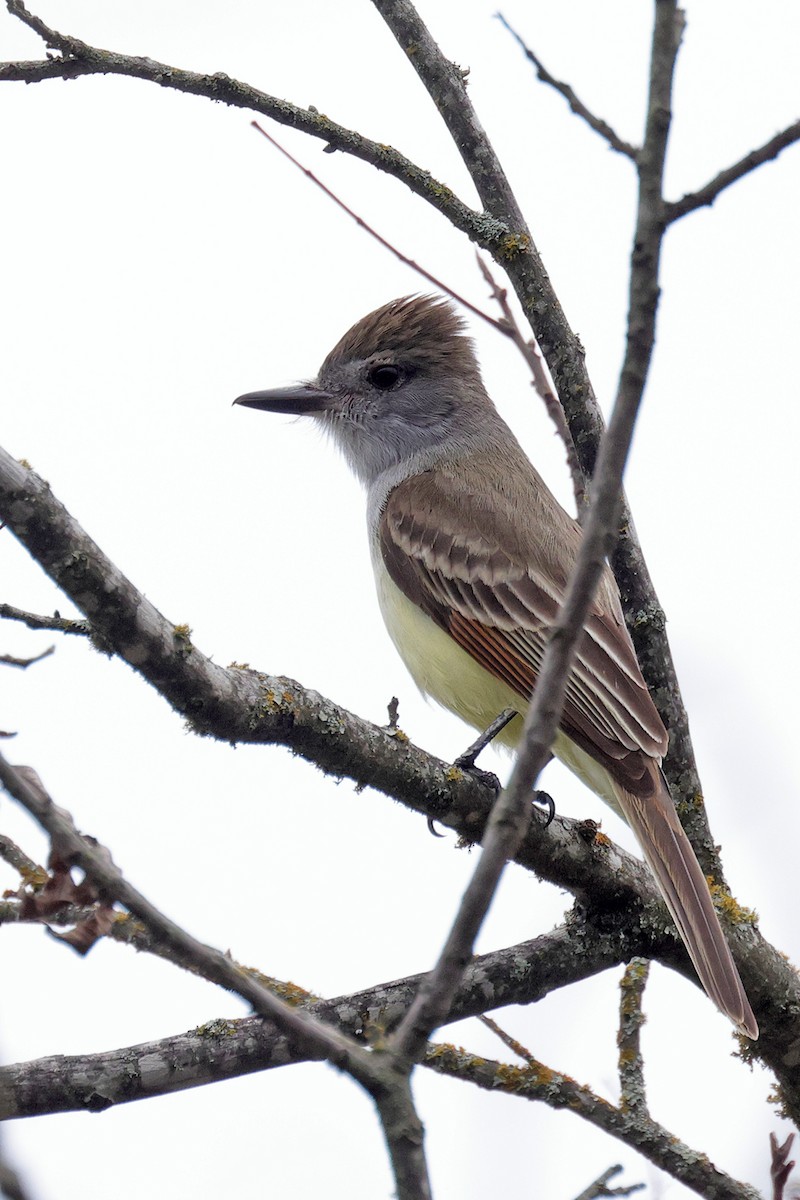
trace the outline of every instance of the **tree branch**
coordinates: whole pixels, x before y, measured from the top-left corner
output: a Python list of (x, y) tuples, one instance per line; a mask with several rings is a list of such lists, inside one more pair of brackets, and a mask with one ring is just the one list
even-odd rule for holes
[[(487, 787), (391, 733), (358, 718), (331, 701), (289, 679), (236, 668), (226, 670), (208, 659), (192, 644), (187, 626), (174, 626), (127, 580), (72, 518), (37, 475), (0, 449), (0, 515), (45, 571), (90, 618), (94, 632), (137, 671), (200, 733), (232, 742), (282, 743), (334, 776), (345, 776), (397, 799), (412, 810), (430, 816), (472, 842), (480, 841), (493, 797)], [(656, 958), (692, 977), (688, 962), (671, 929), (651, 877), (644, 865), (615, 846), (591, 823), (557, 817), (546, 830), (539, 819), (533, 820), (514, 860), (543, 878), (566, 888), (605, 920), (636, 934), (623, 951)], [(761, 1030), (756, 1054), (778, 1074), (788, 1108), (800, 1117), (800, 1068), (784, 1054), (787, 1041), (800, 1035), (800, 989), (795, 971), (754, 929), (749, 916), (728, 900), (725, 910), (740, 924), (728, 926), (747, 991), (758, 1012)]]
[(9, 11), (43, 38), (47, 46), (59, 51), (63, 57), (42, 63), (0, 63), (0, 81), (33, 83), (55, 78), (69, 79), (84, 75), (111, 74), (137, 78), (171, 89), (260, 113), (282, 124), (323, 140), (327, 148), (344, 151), (406, 184), (412, 192), (422, 197), (472, 240), (488, 250), (503, 245), (509, 230), (486, 214), (474, 211), (457, 197), (451, 189), (388, 145), (375, 142), (352, 130), (338, 124), (312, 107), (305, 109), (260, 91), (223, 73), (199, 74), (150, 59), (104, 50), (53, 29), (27, 9), (20, 0), (6, 0)]
[(765, 163), (775, 159), (784, 149), (800, 140), (800, 119), (770, 139), (760, 147), (750, 152), (736, 163), (722, 171), (700, 189), (686, 194), (679, 200), (665, 203), (664, 210), (665, 224), (670, 224), (704, 206), (710, 206), (723, 191)]
[[(0, 1120), (72, 1111), (93, 1111), (300, 1062), (319, 1060), (320, 1054), (304, 1052), (271, 1018), (247, 1017), (237, 1020), (211, 1020), (192, 1032), (97, 1054), (70, 1056), (58, 1055), (0, 1068)], [(446, 1020), (453, 1022), (512, 1004), (530, 1004), (557, 990), (619, 963), (619, 943), (616, 937), (597, 937), (576, 914), (569, 923), (530, 941), (474, 958), (468, 967)], [(256, 973), (270, 990), (352, 1038), (361, 1039), (394, 1028), (410, 1004), (424, 976), (416, 975), (328, 1001)], [(137, 947), (159, 952), (160, 948), (136, 943)]]
[(642, 1154), (648, 1160), (688, 1187), (693, 1188), (707, 1200), (762, 1200), (754, 1188), (733, 1179), (720, 1171), (705, 1156), (682, 1142), (670, 1131), (641, 1113), (629, 1114), (598, 1096), (589, 1088), (537, 1061), (524, 1067), (513, 1067), (494, 1060), (476, 1056), (451, 1045), (439, 1045), (427, 1054), (426, 1063), (441, 1074), (470, 1083), (490, 1091), (500, 1091), (532, 1101), (542, 1101), (555, 1110), (566, 1109)]
[(423, 1148), (422, 1126), (413, 1104), (407, 1069), (387, 1050), (370, 1051), (306, 1011), (284, 1002), (226, 955), (198, 941), (164, 915), (125, 880), (106, 850), (78, 833), (69, 814), (55, 806), (43, 787), (10, 765), (0, 753), (0, 783), (46, 830), (59, 857), (80, 867), (99, 890), (104, 902), (118, 901), (142, 921), (158, 941), (194, 962), (204, 977), (241, 996), (261, 1015), (270, 1017), (308, 1055), (322, 1057), (351, 1076), (372, 1096), (378, 1111), (392, 1163), (399, 1200), (429, 1200), (431, 1194)]
[(111, 860), (110, 854), (78, 833), (68, 813), (56, 807), (41, 785), (36, 786), (0, 753), (0, 783), (42, 826), (61, 856), (79, 866), (99, 889), (105, 899), (121, 903), (144, 923), (157, 940), (197, 963), (204, 977), (239, 995), (251, 1004), (256, 1011), (273, 1019), (308, 1052), (321, 1053), (337, 1065), (350, 1072), (353, 1059), (363, 1057), (363, 1052), (279, 1000), (239, 968), (225, 955), (199, 942), (171, 921), (125, 880)]
[(90, 636), (90, 626), (87, 621), (62, 618), (59, 614), (48, 616), (27, 612), (5, 603), (0, 603), (0, 619), (7, 619), (23, 623), (32, 630), (47, 630), (83, 636)]
[(496, 17), (521, 48), (526, 57), (535, 67), (540, 81), (556, 90), (565, 98), (572, 112), (581, 118), (591, 129), (602, 137), (612, 149), (635, 162), (637, 158), (638, 149), (620, 137), (609, 123), (592, 113), (578, 97), (574, 90), (568, 83), (558, 80), (547, 70), (539, 59), (509, 23), (502, 13), (497, 12)]

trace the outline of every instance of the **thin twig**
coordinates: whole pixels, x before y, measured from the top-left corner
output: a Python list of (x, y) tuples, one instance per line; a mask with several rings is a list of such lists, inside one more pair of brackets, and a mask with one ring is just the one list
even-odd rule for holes
[(31, 657), (22, 658), (6, 654), (0, 655), (0, 664), (17, 667), (23, 669), (35, 664), (52, 655), (55, 651), (55, 646), (51, 646), (38, 654)]
[(524, 1061), (530, 1065), (536, 1064), (536, 1060), (532, 1053), (517, 1040), (500, 1026), (491, 1018), (482, 1013), (479, 1018), (481, 1022), (488, 1028), (514, 1053)]
[(503, 328), (522, 354), (531, 372), (533, 386), (545, 405), (547, 411), (565, 448), (568, 467), (572, 482), (577, 514), (582, 515), (586, 501), (585, 479), (576, 455), (575, 448), (563, 409), (554, 391), (544, 362), (534, 338), (525, 339), (508, 302), (506, 290), (500, 287), (482, 257), (476, 253), (479, 268), (503, 314)]
[(250, 124), (331, 200), (350, 217), (368, 234), (399, 261), (413, 270), (439, 290), (447, 294), (458, 303), (501, 333), (507, 333), (500, 322), (473, 304), (419, 264), (404, 254), (374, 229), (371, 225), (340, 198), (308, 168), (301, 163), (276, 139), (265, 130), (258, 121), (254, 120)]
[(4, 603), (0, 603), (0, 619), (6, 619), (21, 622), (31, 629), (38, 630), (49, 630), (73, 635), (89, 636), (91, 632), (91, 626), (87, 620), (62, 618), (58, 612), (52, 616), (34, 614)]
[(702, 207), (711, 205), (723, 191), (765, 163), (775, 159), (784, 149), (800, 140), (800, 119), (770, 139), (760, 147), (750, 152), (736, 163), (722, 171), (700, 189), (686, 194), (679, 200), (665, 203), (664, 210), (665, 223), (669, 224)]
[(540, 59), (529, 47), (499, 11), (495, 16), (515, 40), (529, 61), (535, 66), (539, 80), (557, 91), (566, 99), (571, 111), (585, 121), (593, 131), (599, 134), (613, 150), (627, 157), (635, 162), (638, 152), (637, 148), (620, 137), (609, 123), (594, 114), (578, 97), (574, 90), (568, 83), (557, 80), (544, 66)]

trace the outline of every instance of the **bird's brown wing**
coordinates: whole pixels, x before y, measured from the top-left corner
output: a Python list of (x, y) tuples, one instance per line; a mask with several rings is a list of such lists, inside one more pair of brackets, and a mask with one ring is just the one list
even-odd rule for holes
[[(395, 585), (488, 671), (528, 701), (535, 685), (550, 629), (556, 618), (571, 563), (555, 564), (551, 545), (537, 547), (535, 531), (522, 534), (512, 516), (499, 504), (490, 515), (485, 506), (462, 494), (448, 476), (437, 470), (404, 482), (391, 491), (380, 521), (380, 544), (384, 563)], [(667, 747), (666, 733), (644, 683), (612, 584), (606, 579), (590, 611), (567, 688), (561, 728), (631, 793), (647, 795), (653, 787), (652, 758), (660, 759)], [(580, 535), (566, 514), (552, 501), (570, 536), (566, 553), (572, 559)]]

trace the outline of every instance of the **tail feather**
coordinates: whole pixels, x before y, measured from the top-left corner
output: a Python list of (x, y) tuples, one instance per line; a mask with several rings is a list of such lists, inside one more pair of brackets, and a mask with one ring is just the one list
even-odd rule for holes
[(704, 988), (716, 1005), (744, 1033), (752, 1039), (758, 1038), (758, 1027), (711, 899), (707, 883), (688, 839), (679, 821), (665, 783), (660, 776), (658, 790), (643, 801), (618, 785), (614, 789), (621, 809), (640, 845)]

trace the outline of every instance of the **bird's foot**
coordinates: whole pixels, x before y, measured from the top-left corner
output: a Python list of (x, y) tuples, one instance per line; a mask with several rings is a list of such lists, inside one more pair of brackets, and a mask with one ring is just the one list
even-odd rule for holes
[[(475, 764), (477, 757), (510, 722), (518, 713), (510, 708), (503, 711), (479, 736), (467, 749), (454, 760), (453, 766), (463, 771), (493, 791), (495, 800), (503, 788), (495, 773), (478, 768)], [(429, 817), (427, 822), (429, 831), (433, 836), (445, 836), (436, 831), (433, 818)]]

